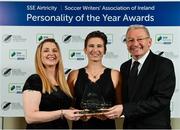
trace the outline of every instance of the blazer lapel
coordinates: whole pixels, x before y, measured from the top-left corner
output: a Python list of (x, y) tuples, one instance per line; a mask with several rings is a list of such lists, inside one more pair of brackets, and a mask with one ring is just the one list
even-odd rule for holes
[(143, 88), (140, 88), (144, 86), (142, 86), (143, 78), (145, 78), (147, 74), (147, 72), (151, 61), (152, 55), (152, 53), (151, 50), (145, 61), (138, 75), (136, 84), (132, 87), (134, 87), (133, 90), (135, 91), (132, 92), (131, 99), (132, 101), (135, 97), (136, 99), (138, 95), (138, 92)]

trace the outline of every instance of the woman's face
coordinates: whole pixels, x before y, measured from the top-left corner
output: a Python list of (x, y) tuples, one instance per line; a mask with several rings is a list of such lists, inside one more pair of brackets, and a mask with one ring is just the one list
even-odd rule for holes
[(105, 52), (105, 50), (104, 43), (102, 39), (97, 37), (93, 37), (95, 38), (90, 38), (87, 43), (87, 46), (84, 50), (84, 51), (86, 54), (89, 60), (96, 61), (101, 61), (103, 56)]
[(52, 66), (56, 66), (56, 65), (59, 61), (60, 60), (60, 56), (59, 51), (56, 45), (54, 44), (56, 43), (51, 42), (47, 42), (43, 44), (41, 52), (41, 58), (42, 62), (45, 67)]

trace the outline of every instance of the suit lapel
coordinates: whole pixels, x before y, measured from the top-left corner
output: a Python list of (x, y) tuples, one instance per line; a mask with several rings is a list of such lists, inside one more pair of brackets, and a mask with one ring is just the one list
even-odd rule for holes
[(131, 100), (133, 100), (133, 98), (137, 98), (138, 94), (139, 90), (140, 92), (141, 90), (143, 86), (142, 87), (143, 80), (146, 76), (148, 72), (147, 73), (152, 57), (153, 53), (151, 52), (150, 52), (143, 65), (138, 75), (137, 81), (135, 85), (133, 87), (133, 91), (131, 97), (130, 101)]

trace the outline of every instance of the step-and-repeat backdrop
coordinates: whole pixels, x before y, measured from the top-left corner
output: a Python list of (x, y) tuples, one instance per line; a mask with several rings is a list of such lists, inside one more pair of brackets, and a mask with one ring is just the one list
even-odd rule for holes
[(179, 87), (180, 89), (180, 67), (179, 69), (180, 60), (179, 56), (180, 44), (179, 45), (180, 37), (180, 2), (0, 2), (0, 117), (19, 117), (23, 116), (22, 90), (25, 80), (33, 73), (35, 73), (34, 60), (34, 56), (37, 45), (46, 38), (55, 38), (60, 45), (64, 63), (66, 76), (73, 69), (77, 69), (86, 65), (87, 59), (83, 51), (85, 37), (89, 32), (97, 30), (103, 31), (108, 37), (107, 53), (104, 57), (103, 61), (106, 66), (119, 70), (121, 64), (130, 58), (126, 48), (126, 44), (123, 42), (128, 26), (132, 24), (141, 24), (146, 25), (149, 29), (153, 40), (152, 51), (157, 54), (161, 53), (162, 56), (170, 58), (173, 62), (175, 67), (177, 82), (175, 91), (171, 103), (171, 113), (172, 117), (180, 117), (180, 104), (178, 100), (180, 97)]

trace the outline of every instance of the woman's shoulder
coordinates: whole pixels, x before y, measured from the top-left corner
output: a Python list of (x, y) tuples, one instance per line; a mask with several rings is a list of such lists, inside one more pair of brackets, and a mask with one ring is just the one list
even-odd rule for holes
[(118, 70), (112, 69), (111, 72), (111, 74), (113, 78), (118, 77), (118, 79), (120, 75), (120, 71)]
[(107, 68), (111, 70), (111, 74), (115, 75), (119, 75), (120, 71), (116, 69), (109, 68)]
[(77, 68), (76, 70), (72, 70), (69, 74), (69, 76), (74, 76), (78, 74), (79, 70)]
[(116, 69), (111, 69), (111, 71), (115, 73), (119, 73), (120, 71)]
[(42, 82), (40, 76), (37, 74), (32, 74), (32, 76), (31, 74), (25, 82), (23, 90), (29, 89), (32, 90), (36, 90), (41, 91), (42, 89)]
[(67, 79), (69, 83), (70, 82), (73, 81), (73, 83), (75, 79), (76, 81), (78, 74), (79, 70), (72, 70), (68, 75)]
[(85, 71), (85, 67), (82, 68), (76, 69), (75, 69), (70, 72), (68, 76), (72, 77), (76, 76), (74, 77), (77, 77), (79, 73), (80, 71), (80, 73)]
[(31, 74), (27, 79), (26, 81), (29, 82), (41, 82), (41, 79), (39, 75), (37, 74)]
[(28, 77), (31, 78), (39, 78), (41, 77), (37, 74), (35, 73), (33, 74), (32, 74)]

